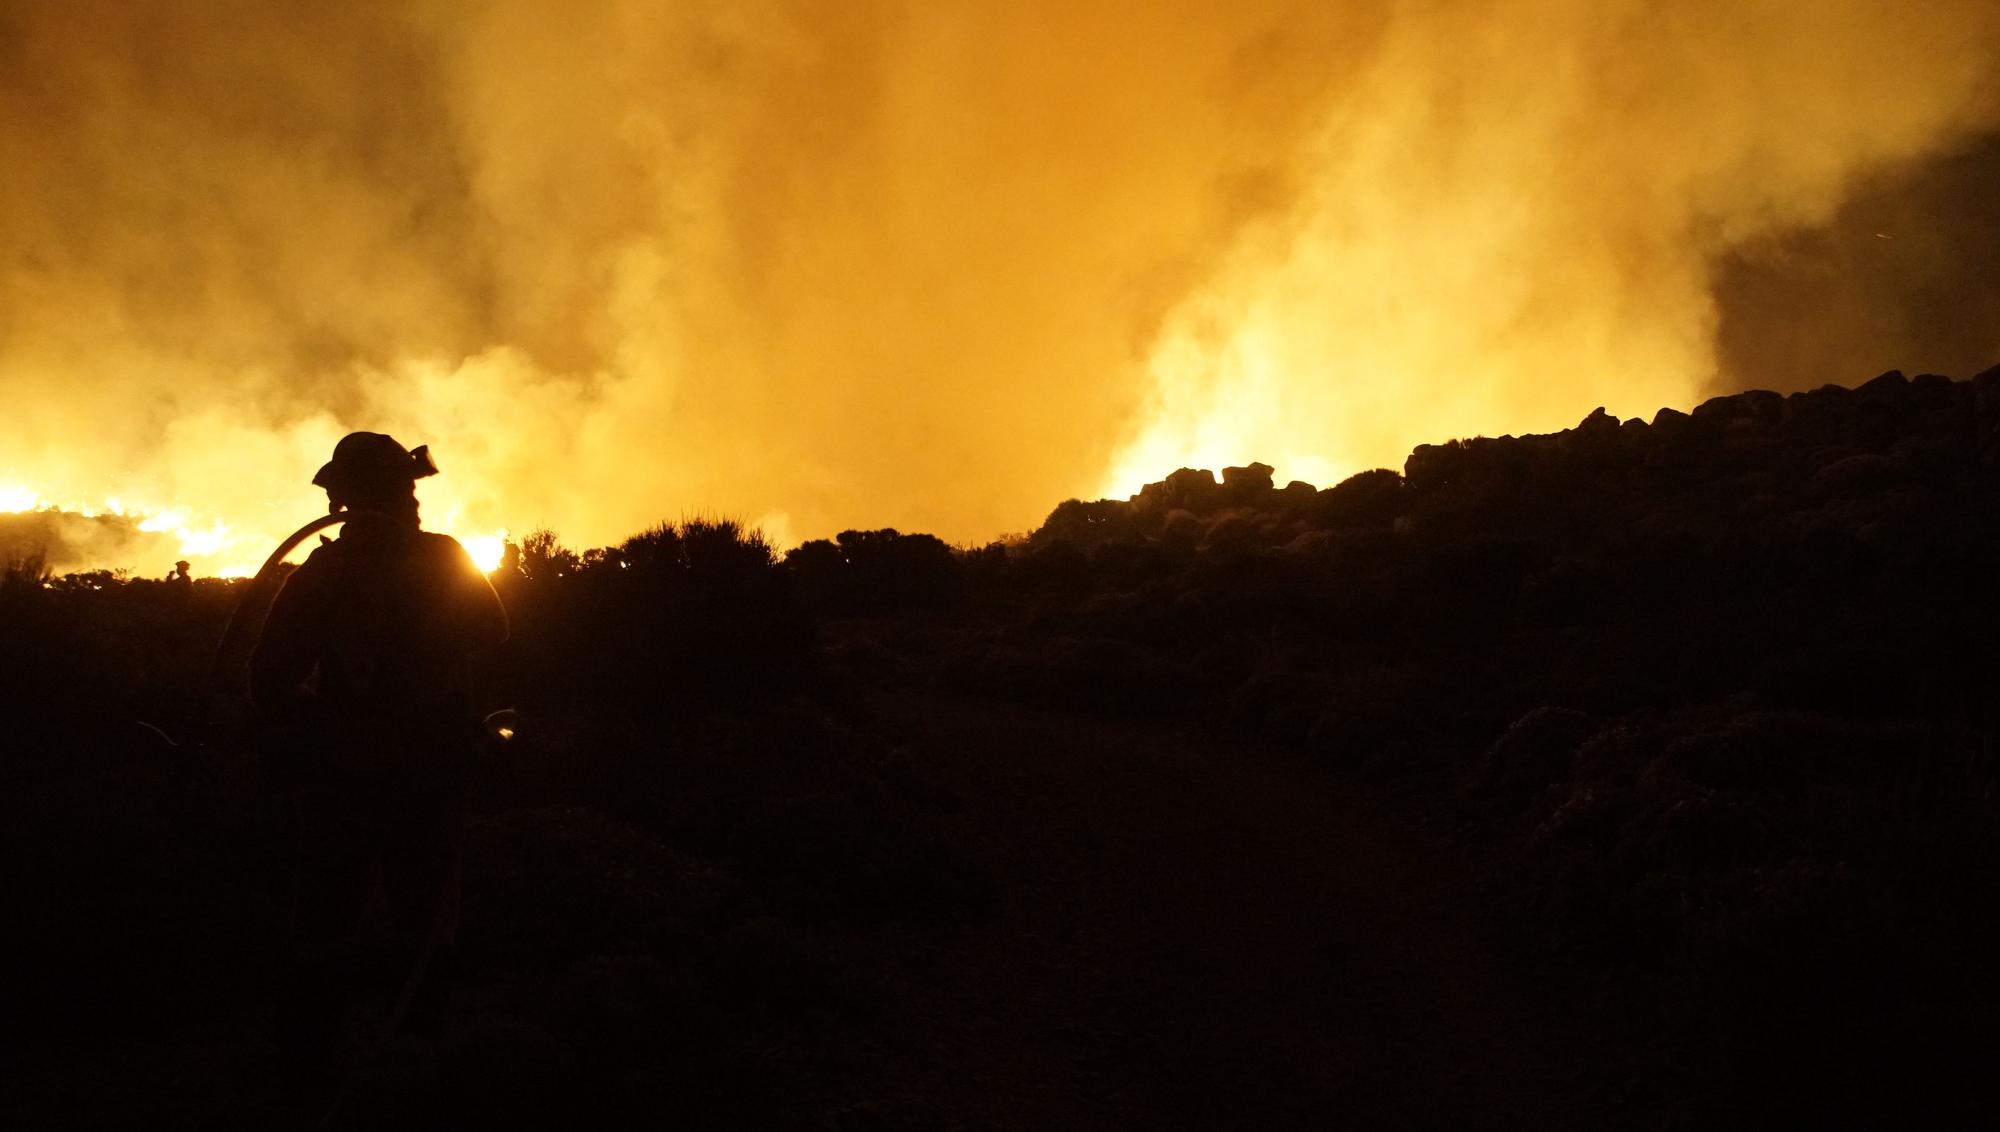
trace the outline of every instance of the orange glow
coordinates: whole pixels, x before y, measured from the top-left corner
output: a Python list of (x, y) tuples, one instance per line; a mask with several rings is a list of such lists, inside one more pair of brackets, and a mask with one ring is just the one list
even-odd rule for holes
[(553, 527), (573, 546), (601, 545), (687, 512), (743, 516), (783, 545), (853, 527), (896, 526), (972, 543), (1033, 526), (1064, 497), (1128, 493), (1178, 467), (1264, 462), (1321, 485), (1453, 435), (1560, 429), (1600, 404), (1626, 416), (1692, 403), (1717, 376), (1713, 258), (1748, 239), (1828, 219), (1861, 174), (1937, 154), (1999, 124), (2000, 8), (1987, 1), (1659, 4), (1647, 0), (1048, 2), (364, 5), (304, 0), (203, 16), (196, 6), (36, 5), (11, 14), (0, 137), (0, 301), (0, 510), (84, 503), (131, 516), (162, 540), (90, 547), (99, 563), (163, 574), (165, 538), (203, 570), (240, 569), (325, 505), (307, 481), (344, 432), (364, 428), (433, 447), (443, 474), (421, 489), (427, 525), (457, 534), (484, 566), (498, 562), (503, 531)]
[(476, 565), (481, 571), (489, 574), (499, 568), (504, 557), (505, 543), (505, 531), (487, 535), (465, 537), (460, 540)]
[(0, 484), (0, 513), (22, 513), (40, 509), (45, 505), (37, 492), (18, 484)]
[[(63, 512), (88, 518), (110, 515), (129, 519), (137, 532), (164, 536), (172, 544), (158, 553), (187, 559), (195, 573), (227, 578), (252, 576), (270, 550), (295, 527), (283, 529), (231, 524), (218, 519), (194, 516), (185, 508), (154, 508), (131, 504), (114, 497), (100, 504), (54, 503), (35, 490), (16, 483), (0, 483), (0, 514), (45, 511)], [(482, 532), (466, 528), (461, 518), (463, 506), (453, 505), (444, 523), (426, 522), (426, 527), (456, 536), (481, 571), (492, 573), (504, 558), (507, 530)]]

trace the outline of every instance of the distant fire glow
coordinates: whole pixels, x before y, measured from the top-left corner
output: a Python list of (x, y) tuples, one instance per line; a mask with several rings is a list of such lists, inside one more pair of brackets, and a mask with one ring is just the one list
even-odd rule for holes
[(494, 534), (465, 537), (461, 541), (477, 566), (484, 572), (491, 573), (501, 565), (504, 556), (505, 544), (504, 532)]
[(17, 511), (119, 500), (148, 537), (81, 550), (99, 564), (161, 575), (177, 553), (205, 571), (243, 571), (325, 504), (308, 480), (342, 434), (361, 428), (432, 446), (443, 472), (422, 489), (425, 520), (495, 565), (505, 532), (554, 528), (570, 546), (604, 545), (685, 513), (725, 514), (765, 527), (779, 543), (886, 525), (973, 543), (1034, 526), (1064, 497), (1127, 494), (1181, 466), (1272, 463), (1280, 476), (1326, 484), (1452, 435), (1557, 430), (1600, 404), (1625, 417), (1693, 403), (1715, 381), (1757, 384), (1758, 373), (1721, 371), (1714, 264), (1749, 241), (1828, 221), (1870, 173), (1939, 158), (1999, 127), (2000, 6), (1984, 0), (1660, 4), (1645, 0), (1009, 3), (349, 4), (260, 5), (7, 4), (0, 61), (0, 401), (0, 506)]
[(0, 484), (0, 512), (9, 513), (18, 513), (40, 509), (45, 505), (37, 493), (19, 485)]
[[(133, 529), (143, 533), (161, 535), (171, 540), (173, 554), (188, 561), (196, 573), (225, 577), (246, 577), (254, 573), (267, 554), (289, 531), (263, 530), (252, 527), (237, 527), (218, 519), (195, 518), (184, 508), (148, 508), (115, 498), (96, 504), (54, 502), (22, 484), (0, 482), (0, 515), (44, 511), (66, 513), (87, 518), (110, 515), (131, 519)], [(473, 532), (456, 525), (431, 523), (430, 527), (456, 536), (480, 569), (491, 574), (504, 560), (507, 531)]]

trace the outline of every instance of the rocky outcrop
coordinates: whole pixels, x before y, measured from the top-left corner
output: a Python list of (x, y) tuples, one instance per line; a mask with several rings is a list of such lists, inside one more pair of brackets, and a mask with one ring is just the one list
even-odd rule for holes
[(1274, 469), (1269, 465), (1260, 462), (1241, 467), (1228, 467), (1223, 470), (1222, 481), (1224, 489), (1238, 497), (1254, 495), (1272, 490)]
[(1969, 381), (1887, 372), (1851, 389), (1836, 385), (1788, 395), (1760, 389), (1711, 398), (1687, 412), (1664, 406), (1650, 420), (1620, 420), (1599, 406), (1571, 429), (1551, 434), (1471, 438), (1416, 446), (1400, 471), (1373, 469), (1322, 490), (1296, 479), (1276, 489), (1272, 465), (1257, 463), (1223, 468), (1220, 481), (1209, 470), (1182, 468), (1125, 501), (1065, 502), (1033, 537), (1089, 544), (1112, 539), (1152, 541), (1176, 547), (1237, 551), (1258, 547), (1303, 548), (1333, 544), (1297, 538), (1303, 532), (1377, 527), (1407, 533), (1440, 527), (1424, 514), (1519, 495), (1541, 497), (1536, 512), (1576, 517), (1577, 509), (1617, 511), (1636, 531), (1687, 531), (1689, 515), (1699, 513), (1806, 526), (1866, 527), (1899, 491), (1925, 490), (2000, 462), (2000, 366)]

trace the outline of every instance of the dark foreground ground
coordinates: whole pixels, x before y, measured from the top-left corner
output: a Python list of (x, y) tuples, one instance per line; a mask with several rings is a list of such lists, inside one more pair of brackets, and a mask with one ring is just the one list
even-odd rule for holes
[(236, 709), (200, 759), (132, 744), (132, 720), (182, 720), (239, 586), (50, 576), (29, 562), (0, 573), (0, 860), (8, 861), (12, 954), (0, 989), (1, 1123), (24, 1127), (622, 1127), (890, 1129), (1097, 1127), (1957, 1127), (1995, 1124), (2000, 1010), (2000, 722), (1992, 694), (2000, 659), (2000, 368), (1967, 382), (1894, 374), (1803, 394), (1743, 393), (1639, 422), (1594, 413), (1561, 434), (1455, 440), (1327, 488), (1275, 484), (1267, 466), (1176, 472), (1129, 500), (1065, 501), (1028, 537), (974, 549), (889, 530), (844, 532), (784, 555), (727, 522), (686, 521), (580, 554), (539, 532), (497, 577), (515, 632), (485, 673), (497, 700), (524, 709), (520, 737), (477, 780), (455, 994), (436, 1027), (377, 1041), (394, 972), (353, 1002), (337, 1069), (345, 1094), (283, 1100), (273, 1087), (270, 1010), (282, 969), (288, 814)]
[[(866, 713), (963, 858), (956, 867), (986, 894), (961, 922), (941, 927), (894, 916), (856, 925), (789, 907), (747, 914), (741, 906), (780, 898), (716, 891), (745, 885), (608, 816), (579, 809), (488, 811), (475, 826), (466, 973), (443, 1033), (374, 1044), (380, 1001), (354, 1015), (343, 1097), (288, 1103), (273, 1088), (259, 928), (235, 908), (203, 941), (220, 952), (191, 966), (183, 941), (131, 972), (144, 940), (94, 941), (114, 977), (196, 982), (204, 1002), (151, 986), (159, 1018), (132, 1019), (133, 1002), (90, 992), (91, 970), (59, 969), (82, 994), (45, 1045), (19, 1033), (6, 1101), (10, 1127), (362, 1127), (471, 1118), (508, 1127), (564, 1118), (647, 1125), (945, 1129), (1080, 1128), (1661, 1127), (1674, 1072), (1645, 1027), (1605, 985), (1508, 952), (1482, 914), (1475, 863), (1413, 821), (1407, 803), (1373, 787), (1343, 786), (1298, 756), (1168, 724), (1098, 718), (959, 695), (875, 693)], [(734, 977), (790, 987), (805, 1003), (772, 1003), (772, 991), (685, 986)], [(702, 1025), (701, 1012), (762, 1014)]]
[(939, 1125), (975, 1128), (1488, 1127), (1591, 1128), (1658, 1125), (1656, 1103), (1667, 1069), (1638, 1019), (1621, 1011), (1601, 988), (1503, 953), (1479, 913), (1475, 870), (1380, 791), (1337, 785), (1298, 758), (1173, 727), (1098, 720), (971, 699), (900, 696), (879, 700), (884, 717), (908, 740), (926, 774), (964, 800), (967, 831), (1004, 892), (994, 920), (912, 993), (932, 1060), (909, 1069), (912, 1090), (938, 1106)]

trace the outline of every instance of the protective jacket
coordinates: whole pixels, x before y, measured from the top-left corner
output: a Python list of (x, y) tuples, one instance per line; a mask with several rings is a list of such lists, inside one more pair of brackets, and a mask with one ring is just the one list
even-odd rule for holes
[(341, 537), (318, 548), (287, 580), (273, 604), (251, 663), (252, 697), (276, 738), (264, 745), (279, 779), (297, 786), (298, 880), (292, 918), (295, 947), (309, 962), (361, 939), (369, 906), (383, 906), (392, 942), (407, 951), (455, 939), (466, 773), (477, 748), (469, 666), (470, 654), (506, 640), (507, 621), (494, 589), (457, 541), (385, 515), (362, 513), (347, 521)]
[[(428, 729), (467, 723), (473, 710), (467, 657), (506, 640), (507, 620), (494, 589), (456, 540), (383, 515), (359, 514), (347, 523), (340, 538), (318, 548), (288, 579), (274, 601), (251, 664), (252, 700), (266, 713), (290, 714), (311, 700), (322, 717), (337, 723), (372, 723)], [(317, 668), (317, 686), (309, 696), (303, 686)]]

